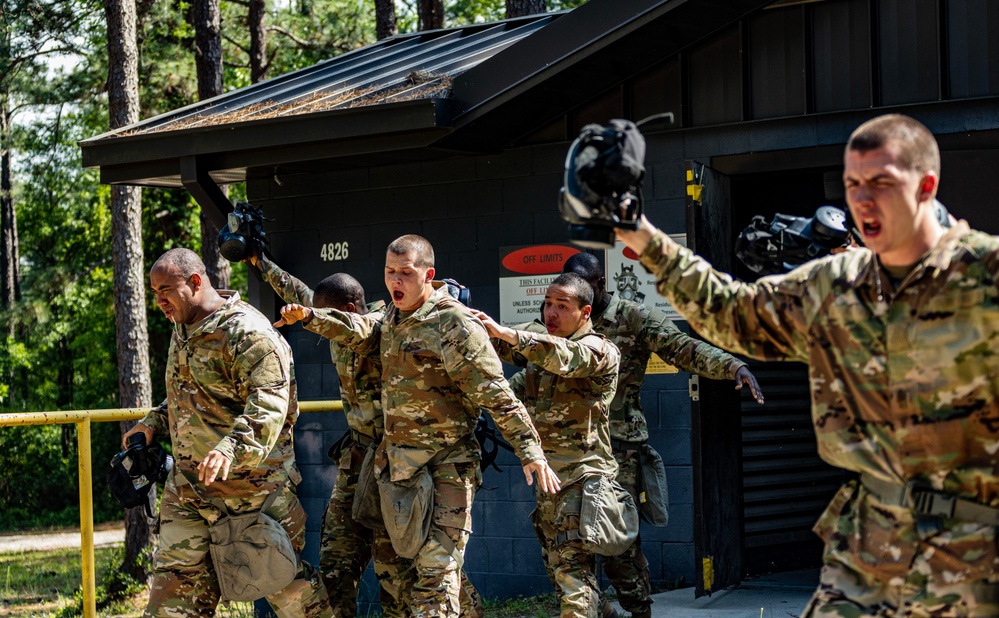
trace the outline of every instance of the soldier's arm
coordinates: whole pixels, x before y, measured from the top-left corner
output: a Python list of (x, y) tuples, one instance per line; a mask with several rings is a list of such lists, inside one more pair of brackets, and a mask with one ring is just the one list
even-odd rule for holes
[[(663, 233), (653, 228), (647, 245), (636, 242), (633, 248), (642, 247), (640, 254), (643, 265), (655, 275), (658, 290), (689, 322), (702, 335), (724, 349), (762, 360), (786, 360), (807, 361), (808, 351), (807, 334), (817, 306), (821, 303), (822, 291), (807, 286), (809, 275), (825, 261), (812, 262), (788, 274), (765, 277), (755, 283), (735, 282), (729, 275), (714, 270), (707, 261), (673, 242)], [(627, 234), (618, 234), (624, 241)]]
[(301, 321), (306, 329), (350, 348), (361, 354), (375, 353), (380, 344), (380, 332), (381, 318), (376, 315), (360, 315), (355, 313), (345, 312), (330, 308), (318, 309), (290, 303), (280, 310), (282, 319), (275, 323), (275, 327), (290, 325)]
[(150, 410), (139, 422), (141, 424), (152, 430), (153, 435), (164, 435), (169, 433), (167, 410), (168, 402), (164, 399), (158, 406)]
[(260, 268), (263, 280), (269, 284), (285, 303), (294, 303), (312, 307), (314, 295), (313, 290), (303, 282), (282, 269), (275, 262), (266, 260), (263, 256), (254, 256), (250, 261)]
[(584, 337), (576, 342), (559, 336), (521, 331), (516, 331), (517, 343), (511, 347), (526, 359), (552, 373), (563, 376), (576, 378), (617, 373), (620, 359), (620, 352), (613, 343), (601, 337)]
[(246, 399), (241, 413), (235, 418), (231, 431), (212, 449), (221, 453), (237, 468), (256, 468), (263, 462), (276, 445), (285, 422), (290, 402), (291, 388), (289, 361), (279, 349), (275, 339), (277, 333), (247, 332), (233, 343), (232, 379), (238, 390)]
[(504, 437), (514, 448), (521, 461), (526, 464), (545, 459), (540, 444), (540, 439), (522, 403), (514, 394), (503, 375), (500, 359), (492, 347), (482, 323), (472, 318), (463, 316), (456, 312), (445, 319), (442, 335), (442, 362), (450, 378), (475, 407), (485, 409), (491, 416)]
[(127, 442), (129, 437), (133, 434), (142, 432), (145, 437), (147, 445), (152, 443), (156, 435), (164, 435), (169, 433), (167, 421), (167, 402), (165, 399), (160, 405), (152, 409), (134, 426), (127, 431), (122, 437), (121, 443), (123, 448), (127, 448)]
[(678, 329), (664, 312), (652, 310), (641, 326), (641, 335), (649, 350), (657, 354), (668, 363), (685, 371), (713, 379), (734, 379), (738, 370), (747, 365), (727, 352), (708, 343), (687, 335)]

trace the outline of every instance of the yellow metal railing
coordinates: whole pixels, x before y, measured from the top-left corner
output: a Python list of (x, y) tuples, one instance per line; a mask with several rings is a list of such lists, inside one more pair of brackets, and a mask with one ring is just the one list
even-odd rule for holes
[[(65, 424), (76, 423), (78, 430), (78, 466), (80, 501), (81, 551), (83, 612), (84, 618), (96, 618), (96, 581), (94, 548), (93, 499), (91, 460), (91, 423), (139, 420), (147, 414), (150, 409), (107, 409), (0, 414), (0, 427)], [(299, 401), (300, 412), (343, 411), (342, 400), (328, 401)]]

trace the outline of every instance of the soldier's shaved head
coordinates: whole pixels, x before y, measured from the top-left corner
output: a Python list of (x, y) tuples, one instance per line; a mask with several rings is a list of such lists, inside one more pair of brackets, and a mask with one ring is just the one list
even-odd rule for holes
[(579, 275), (592, 284), (599, 280), (603, 275), (603, 270), (597, 257), (589, 253), (581, 252), (568, 258), (565, 263), (562, 270), (563, 273), (574, 273)]
[(862, 124), (853, 133), (849, 139), (846, 150), (864, 153), (884, 147), (890, 143), (898, 147), (897, 162), (906, 169), (921, 172), (932, 171), (939, 176), (941, 167), (939, 149), (936, 139), (924, 125), (912, 118), (899, 114), (888, 114), (877, 117)]
[(387, 252), (397, 255), (404, 255), (408, 254), (412, 256), (415, 265), (425, 268), (430, 268), (435, 266), (435, 257), (433, 248), (430, 242), (421, 236), (413, 234), (408, 234), (395, 239), (388, 247)]
[(192, 324), (213, 312), (225, 301), (215, 289), (207, 276), (204, 262), (194, 251), (184, 248), (176, 248), (167, 251), (158, 258), (151, 269), (149, 275), (150, 285), (156, 297), (157, 305), (168, 319), (175, 324)]
[(175, 248), (167, 251), (161, 255), (153, 265), (152, 270), (163, 268), (169, 265), (175, 267), (180, 275), (186, 278), (194, 274), (199, 274), (202, 278), (207, 280), (207, 269), (203, 261), (197, 253), (192, 250), (185, 248)]
[(365, 293), (363, 287), (358, 280), (346, 273), (336, 273), (322, 280), (316, 287), (314, 293), (314, 303), (316, 307), (333, 307), (338, 308), (343, 307), (350, 303), (354, 304), (358, 313), (365, 313)]

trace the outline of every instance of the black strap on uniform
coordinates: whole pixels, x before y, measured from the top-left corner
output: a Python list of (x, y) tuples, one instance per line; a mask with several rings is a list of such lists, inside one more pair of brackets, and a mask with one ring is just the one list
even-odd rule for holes
[(951, 494), (922, 487), (911, 481), (904, 485), (876, 478), (866, 473), (861, 473), (861, 483), (877, 500), (887, 505), (909, 508), (918, 515), (975, 522), (993, 526), (999, 526), (999, 509), (961, 498)]
[(480, 468), (483, 472), (491, 467), (498, 471), (502, 470), (495, 464), (498, 454), (498, 449), (501, 447), (511, 452), (514, 452), (514, 448), (502, 438), (491, 424), (488, 416), (484, 413), (480, 412), (474, 433), (476, 438), (480, 446), (481, 454)]
[(335, 462), (338, 462), (341, 456), (343, 450), (351, 437), (351, 430), (347, 430), (328, 450), (328, 457)]
[(635, 442), (616, 439), (612, 437), (611, 442), (612, 450), (615, 452), (624, 452), (640, 450), (642, 446), (646, 442)]
[(571, 530), (565, 531), (555, 534), (554, 543), (556, 548), (571, 541), (580, 540), (581, 538), (578, 528)]

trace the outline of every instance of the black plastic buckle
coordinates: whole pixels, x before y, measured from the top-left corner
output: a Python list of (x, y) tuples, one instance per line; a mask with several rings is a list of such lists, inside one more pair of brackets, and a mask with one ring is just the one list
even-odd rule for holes
[(910, 481), (906, 486), (903, 498), (904, 504), (918, 514), (926, 516), (948, 518), (953, 518), (957, 499), (956, 497), (940, 492), (915, 488)]

